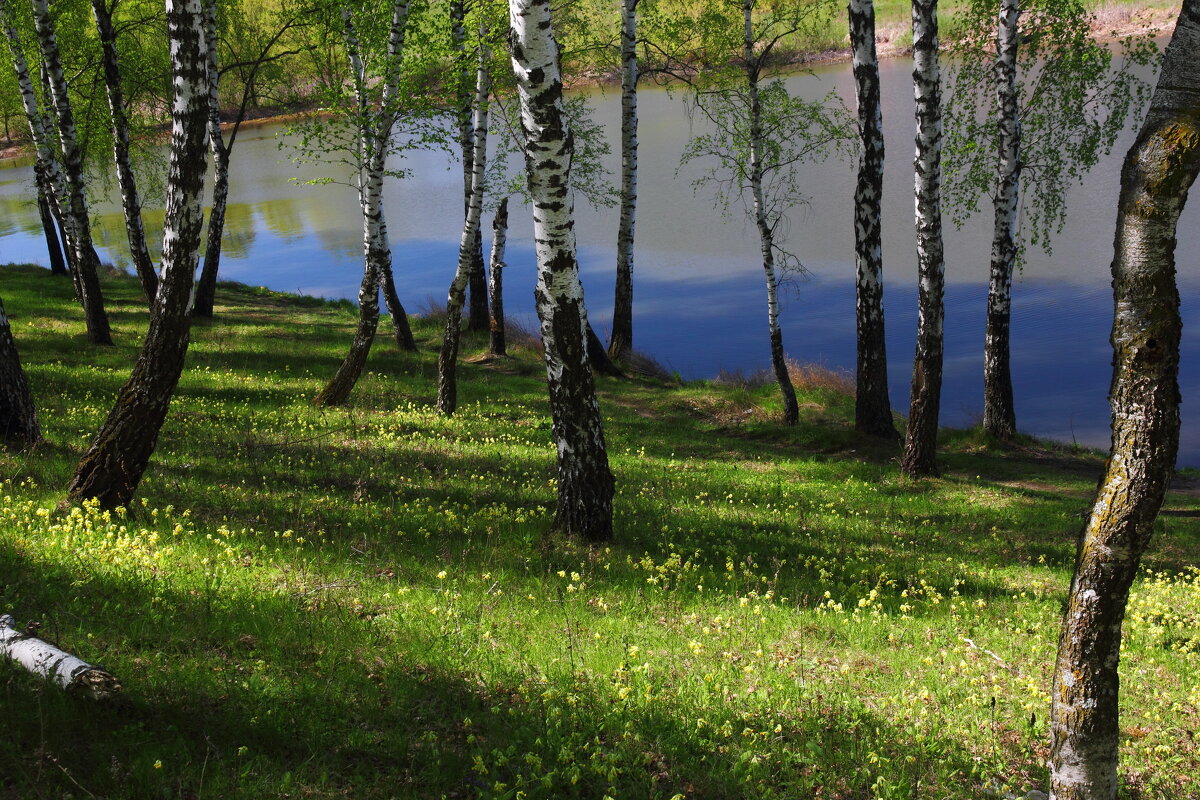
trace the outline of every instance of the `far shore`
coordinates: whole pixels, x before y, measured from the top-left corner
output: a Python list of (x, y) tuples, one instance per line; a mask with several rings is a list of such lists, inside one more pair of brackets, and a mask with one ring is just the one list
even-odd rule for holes
[[(1132, 0), (1105, 5), (1096, 10), (1095, 32), (1101, 41), (1116, 41), (1132, 36), (1151, 35), (1159, 38), (1172, 32), (1178, 13), (1178, 6), (1160, 7), (1144, 0)], [(795, 51), (782, 54), (777, 66), (782, 71), (851, 61), (851, 50), (847, 47), (817, 52)], [(900, 23), (884, 23), (877, 27), (876, 40), (877, 54), (880, 59), (904, 57), (912, 53), (907, 27)], [(242, 129), (284, 124), (321, 112), (314, 108), (298, 108), (291, 110), (267, 109), (249, 110), (241, 125)], [(573, 89), (617, 85), (620, 81), (620, 71), (614, 70), (566, 77), (566, 88)], [(31, 157), (27, 142), (10, 142), (0, 149), (0, 160)], [(222, 130), (233, 128), (234, 121), (222, 122)]]

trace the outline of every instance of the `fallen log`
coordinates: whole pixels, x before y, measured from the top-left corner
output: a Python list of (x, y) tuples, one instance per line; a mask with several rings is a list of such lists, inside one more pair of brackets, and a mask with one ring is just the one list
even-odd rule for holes
[(103, 699), (118, 693), (121, 687), (116, 677), (102, 668), (92, 665), (53, 645), (18, 629), (12, 615), (0, 615), (0, 655), (13, 660), (29, 671), (57, 684), (65, 690), (95, 699)]

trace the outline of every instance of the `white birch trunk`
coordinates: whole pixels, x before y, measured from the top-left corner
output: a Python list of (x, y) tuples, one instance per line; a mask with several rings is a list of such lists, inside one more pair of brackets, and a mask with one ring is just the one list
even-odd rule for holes
[(508, 222), (508, 196), (501, 200), (494, 217), (492, 225), (493, 233), (489, 267), (490, 335), (490, 351), (492, 355), (499, 356), (506, 355), (506, 327), (503, 299), (503, 272), (505, 268), (505, 256)]
[(558, 48), (553, 35), (549, 0), (509, 0), (512, 63), (518, 84), (529, 189), (533, 205), (534, 237), (538, 268), (535, 296), (544, 347), (558, 469), (558, 502), (554, 527), (568, 534), (578, 534), (592, 542), (611, 540), (614, 480), (608, 465), (602, 424), (587, 352), (587, 319), (576, 254), (572, 196), (569, 177), (574, 143), (564, 118)]
[(461, 333), (460, 325), (466, 290), (474, 265), (476, 244), (479, 237), (482, 213), (488, 130), (488, 100), (491, 88), (491, 80), (489, 68), (490, 49), (481, 42), (472, 115), (471, 158), (472, 173), (468, 197), (467, 212), (462, 231), (457, 269), (448, 292), (447, 310), (442, 347), (439, 356), (439, 376), (437, 408), (442, 414), (451, 415), (456, 410), (457, 400), (456, 366)]
[(759, 63), (755, 57), (752, 18), (754, 0), (743, 0), (743, 56), (747, 73), (748, 92), (750, 100), (750, 175), (755, 219), (760, 236), (760, 246), (768, 300), (768, 318), (772, 365), (782, 396), (785, 423), (791, 425), (798, 422), (798, 405), (794, 389), (788, 372), (779, 321), (778, 280), (774, 265), (773, 228), (765, 207), (763, 188), (763, 139), (761, 106), (759, 94)]
[[(367, 93), (367, 77), (352, 12), (348, 7), (343, 9), (344, 41), (358, 106), (357, 182), (363, 222), (364, 273), (359, 292), (359, 318), (348, 354), (331, 380), (312, 401), (317, 405), (340, 405), (346, 403), (364, 368), (378, 328), (380, 285), (390, 275), (391, 257), (382, 202), (384, 177), (389, 140), (397, 117), (396, 107), (409, 6), (407, 0), (398, 0), (394, 3), (380, 110), (370, 109)], [(403, 307), (393, 310), (393, 324), (407, 330), (407, 319)]]
[(92, 0), (92, 7), (102, 50), (103, 73), (110, 112), (114, 159), (122, 201), (127, 237), (134, 266), (147, 298), (152, 303), (157, 292), (158, 278), (147, 245), (138, 190), (131, 162), (129, 128), (124, 101), (116, 42), (116, 32), (105, 0)]
[(848, 7), (849, 25), (862, 151), (854, 200), (854, 218), (856, 249), (856, 368), (855, 418), (856, 430), (895, 441), (899, 436), (893, 423), (888, 384), (883, 298), (881, 235), (881, 206), (885, 150), (882, 126), (879, 70), (875, 42), (875, 18), (873, 0), (850, 0)]
[(936, 0), (914, 0), (912, 8), (914, 79), (916, 105), (915, 204), (919, 279), (917, 344), (913, 371), (908, 428), (901, 468), (910, 478), (937, 474), (936, 449), (943, 361), (944, 267), (940, 200), (941, 186), (941, 156), (943, 129), (940, 102)]
[(0, 655), (18, 663), (27, 670), (69, 691), (76, 691), (96, 699), (103, 699), (119, 691), (121, 687), (116, 678), (106, 671), (89, 663), (38, 638), (24, 635), (15, 626), (13, 616), (5, 614), (0, 617)]
[(8, 40), (16, 78), (32, 140), (35, 147), (39, 177), (44, 185), (55, 216), (63, 226), (64, 247), (74, 253), (75, 230), (73, 217), (65, 211), (65, 183), (57, 161), (51, 149), (50, 136), (40, 109), (25, 56), (17, 32), (10, 19), (6, 0), (0, 0), (0, 13)]
[(1019, 116), (1017, 71), (1019, 0), (1001, 0), (997, 36), (997, 50), (994, 72), (996, 84), (996, 110), (999, 126), (996, 192), (993, 199), (994, 224), (984, 352), (985, 372), (983, 428), (990, 434), (1005, 441), (1017, 434), (1010, 360), (1011, 290), (1017, 255), (1019, 188), (1022, 165), (1020, 150), (1021, 129)]
[(194, 316), (212, 317), (216, 282), (218, 277), (222, 245), (224, 222), (228, 197), (230, 153), (221, 131), (216, 4), (214, 0), (205, 4), (205, 34), (209, 46), (207, 61), (209, 105), (208, 114), (208, 128), (214, 175), (213, 192), (202, 271), (196, 285), (192, 312)]
[(203, 220), (202, 198), (207, 169), (207, 54), (200, 0), (167, 0), (166, 7), (173, 86), (172, 127), (162, 252), (163, 269), (144, 344), (128, 381), (122, 386), (114, 406), (79, 465), (68, 492), (75, 502), (95, 498), (103, 509), (129, 505), (154, 449), (186, 359), (190, 329), (190, 304)]
[(34, 19), (43, 62), (48, 76), (62, 153), (69, 212), (74, 222), (76, 262), (74, 272), (77, 292), (84, 310), (89, 342), (95, 344), (112, 344), (108, 319), (104, 309), (99, 279), (99, 266), (92, 240), (84, 186), (82, 161), (68, 92), (47, 0), (33, 0)]
[(622, 0), (621, 57), (622, 70), (621, 101), (621, 166), (620, 213), (617, 243), (616, 281), (613, 318), (608, 353), (615, 360), (627, 354), (633, 348), (632, 319), (632, 274), (634, 263), (634, 243), (636, 216), (638, 140), (637, 91), (638, 73), (637, 50), (637, 0)]

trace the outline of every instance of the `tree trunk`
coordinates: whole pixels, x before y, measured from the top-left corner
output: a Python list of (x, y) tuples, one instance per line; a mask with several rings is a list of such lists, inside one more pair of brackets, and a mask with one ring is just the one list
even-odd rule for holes
[(501, 200), (493, 220), (493, 238), (490, 257), (489, 282), (490, 316), (490, 354), (496, 356), (506, 356), (505, 321), (503, 302), (503, 274), (508, 223), (508, 197)]
[(743, 0), (744, 34), (743, 53), (746, 66), (750, 109), (750, 177), (756, 223), (760, 236), (760, 245), (767, 291), (769, 332), (772, 365), (781, 393), (784, 409), (784, 422), (791, 426), (798, 422), (798, 404), (787, 366), (779, 320), (778, 281), (774, 265), (774, 247), (772, 227), (768, 219), (764, 200), (762, 167), (763, 147), (762, 115), (759, 94), (759, 68), (755, 58), (752, 22), (753, 0)]
[(77, 295), (84, 309), (88, 340), (94, 344), (112, 344), (108, 318), (104, 308), (99, 279), (99, 262), (92, 243), (89, 217), (84, 191), (82, 157), (78, 146), (75, 125), (54, 31), (48, 8), (48, 0), (33, 0), (34, 17), (43, 61), (50, 86), (50, 92), (55, 109), (69, 204), (68, 212), (72, 218), (74, 232), (73, 243), (76, 253), (76, 261), (73, 273)]
[(1017, 71), (1019, 0), (1001, 0), (997, 37), (997, 51), (994, 72), (997, 89), (997, 113), (999, 125), (997, 185), (994, 197), (994, 226), (984, 352), (984, 431), (1002, 440), (1009, 440), (1017, 433), (1010, 363), (1010, 330), (1012, 282), (1017, 256), (1018, 196), (1021, 171), (1020, 136)]
[(1126, 601), (1175, 466), (1180, 425), (1178, 371), (1181, 325), (1175, 275), (1176, 226), (1190, 187), (1200, 170), (1200, 7), (1200, 0), (1184, 0), (1177, 26), (1166, 53), (1147, 118), (1123, 165), (1112, 269), (1115, 309), (1111, 340), (1114, 352), (1110, 400), (1112, 408), (1112, 447), (1105, 474), (1080, 542), (1061, 633), (1052, 693), (1050, 791), (1052, 800), (1113, 800), (1117, 797), (1119, 657)]
[[(460, 63), (456, 88), (455, 106), (463, 171), (463, 195), (464, 223), (469, 214), (474, 170), (472, 161), (475, 151), (473, 140), (471, 70), (467, 62), (464, 25), (466, 9), (463, 0), (451, 0), (450, 6), (452, 46)], [(489, 319), (486, 278), (483, 257), (481, 231), (477, 232), (470, 245), (468, 330), (475, 332), (489, 330)]]
[(885, 153), (881, 111), (879, 70), (876, 52), (874, 6), (872, 0), (849, 0), (848, 13), (862, 152), (854, 201), (856, 246), (856, 322), (857, 342), (855, 428), (862, 433), (895, 441), (900, 438), (893, 421), (888, 384), (883, 297), (881, 244), (881, 204)]
[(915, 211), (917, 237), (919, 296), (917, 343), (914, 362), (907, 436), (900, 469), (913, 478), (937, 475), (936, 450), (943, 360), (944, 268), (940, 201), (942, 128), (938, 59), (936, 0), (914, 0), (912, 11), (914, 78), (916, 100)]
[[(370, 110), (366, 93), (367, 77), (361, 56), (352, 11), (343, 8), (344, 41), (354, 83), (358, 105), (359, 132), (357, 157), (359, 167), (358, 184), (363, 223), (364, 273), (359, 293), (359, 319), (349, 352), (332, 379), (312, 401), (316, 406), (345, 405), (364, 368), (378, 327), (380, 285), (391, 273), (391, 256), (383, 210), (383, 183), (391, 131), (396, 121), (395, 102), (398, 91), (408, 13), (408, 0), (395, 0), (393, 8), (382, 102), (377, 115)], [(393, 284), (387, 294), (394, 299), (393, 320), (399, 342), (402, 330), (415, 351), (406, 313), (396, 297)]]
[(214, 166), (213, 196), (209, 218), (203, 266), (195, 291), (192, 310), (193, 317), (213, 318), (216, 286), (218, 278), (228, 194), (230, 152), (221, 133), (218, 53), (216, 48), (217, 36), (216, 4), (214, 0), (205, 4), (205, 28), (208, 41), (214, 45), (209, 50), (207, 62), (209, 104), (208, 113), (209, 142)]
[(609, 469), (601, 417), (588, 360), (586, 341), (587, 318), (578, 268), (569, 175), (574, 141), (563, 117), (558, 47), (552, 33), (549, 0), (509, 0), (513, 68), (517, 78), (526, 140), (526, 167), (533, 206), (534, 234), (538, 273), (535, 295), (544, 347), (558, 471), (558, 499), (554, 527), (596, 543), (612, 539), (614, 479)]
[(129, 127), (125, 109), (116, 42), (116, 34), (106, 0), (91, 0), (102, 52), (103, 73), (110, 110), (114, 157), (124, 213), (127, 237), (136, 271), (150, 305), (153, 306), (157, 291), (158, 279), (148, 248), (141, 213), (141, 205), (130, 156)]
[(416, 352), (418, 348), (413, 335), (406, 310), (402, 304), (395, 285), (390, 246), (386, 237), (386, 229), (381, 219), (381, 228), (384, 239), (383, 248), (386, 252), (386, 257), (379, 263), (380, 283), (386, 307), (391, 319), (394, 338), (399, 349), (405, 352)]
[(11, 445), (26, 446), (38, 443), (41, 439), (40, 427), (29, 385), (22, 367), (2, 301), (0, 301), (0, 438)]
[(620, 194), (620, 213), (617, 243), (617, 263), (613, 318), (608, 353), (615, 360), (623, 357), (633, 348), (632, 321), (633, 286), (632, 279), (637, 191), (638, 124), (637, 109), (637, 83), (638, 79), (637, 46), (637, 0), (622, 0), (621, 59), (622, 67), (621, 104), (622, 168)]
[(38, 178), (38, 202), (39, 214), (47, 246), (51, 275), (69, 275), (64, 258), (56, 224), (45, 188), (43, 178)]
[(594, 372), (613, 377), (625, 378), (624, 374), (609, 357), (608, 353), (602, 341), (595, 332), (589, 322), (586, 327), (588, 358)]
[(481, 230), (477, 227), (474, 243), (472, 249), (472, 263), (469, 281), (469, 301), (468, 330), (473, 332), (488, 331), (490, 326), (490, 317), (488, 305), (488, 284), (483, 253), (482, 234)]
[[(36, 97), (26, 59), (16, 30), (9, 17), (6, 0), (0, 0), (0, 13), (8, 40), (18, 86), (31, 136), (36, 152), (36, 173), (39, 193), (39, 205), (43, 198), (47, 201), (49, 210), (61, 227), (63, 244), (69, 265), (74, 266), (73, 231), (68, 216), (61, 213), (61, 199), (64, 189), (63, 179), (57, 161), (52, 152), (47, 127)], [(51, 250), (52, 268), (53, 264), (53, 250)]]
[(184, 364), (189, 339), (190, 303), (203, 220), (202, 196), (206, 174), (206, 128), (208, 100), (205, 38), (200, 0), (167, 0), (166, 6), (173, 78), (175, 89), (162, 255), (163, 271), (146, 339), (130, 377), (119, 393), (117, 402), (81, 461), (68, 492), (73, 502), (96, 498), (102, 508), (128, 506), (153, 451)]
[(116, 678), (108, 672), (38, 638), (23, 633), (16, 628), (12, 615), (5, 614), (0, 617), (0, 655), (15, 661), (29, 671), (71, 692), (78, 692), (94, 699), (104, 699), (119, 691), (121, 687)]
[(490, 91), (490, 75), (487, 62), (490, 57), (489, 49), (481, 43), (472, 118), (473, 129), (471, 162), (473, 170), (470, 187), (468, 208), (461, 236), (458, 266), (448, 293), (446, 319), (442, 346), (439, 354), (437, 408), (440, 413), (447, 415), (453, 414), (457, 404), (457, 390), (456, 369), (461, 332), (460, 323), (466, 288), (472, 274), (476, 241), (480, 238), (480, 223), (482, 212), (488, 126), (488, 98)]

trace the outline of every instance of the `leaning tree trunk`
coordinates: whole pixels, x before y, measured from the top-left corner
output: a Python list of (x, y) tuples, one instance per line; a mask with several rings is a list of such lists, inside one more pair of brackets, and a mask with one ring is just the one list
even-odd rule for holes
[(900, 469), (911, 478), (937, 475), (936, 451), (943, 359), (944, 267), (940, 202), (942, 127), (938, 59), (936, 0), (914, 0), (912, 9), (914, 78), (916, 100), (915, 211), (917, 237), (919, 290), (917, 343), (914, 361), (907, 436)]
[(40, 428), (29, 385), (22, 367), (2, 301), (0, 301), (0, 436), (6, 443), (22, 446), (35, 444), (41, 440)]
[(80, 464), (68, 491), (73, 502), (96, 498), (103, 509), (128, 505), (151, 456), (184, 364), (189, 340), (189, 307), (203, 221), (202, 196), (206, 174), (206, 148), (207, 92), (206, 45), (200, 0), (165, 0), (174, 88), (172, 131), (162, 255), (163, 272), (146, 339), (129, 380), (120, 391), (116, 403)]
[(997, 115), (999, 124), (997, 185), (994, 197), (994, 224), (984, 352), (984, 431), (1002, 440), (1009, 440), (1017, 433), (1010, 360), (1010, 330), (1012, 282), (1017, 256), (1018, 197), (1021, 168), (1017, 68), (1019, 0), (1001, 0), (997, 38), (997, 52), (994, 71), (997, 88)]
[(490, 258), (489, 275), (490, 325), (490, 354), (496, 356), (506, 356), (505, 320), (503, 301), (503, 275), (508, 222), (508, 197), (503, 197), (493, 219), (493, 237)]
[(228, 197), (230, 152), (221, 132), (218, 53), (216, 47), (217, 37), (216, 0), (205, 4), (205, 27), (207, 39), (212, 45), (209, 49), (207, 61), (209, 106), (208, 111), (208, 125), (209, 141), (214, 167), (213, 195), (208, 225), (203, 266), (195, 288), (192, 311), (193, 316), (211, 318), (214, 312), (215, 293), (221, 256), (223, 233)]
[(1123, 165), (1112, 269), (1115, 309), (1111, 340), (1114, 352), (1110, 400), (1112, 408), (1112, 449), (1091, 515), (1081, 538), (1060, 637), (1052, 691), (1050, 779), (1051, 800), (1113, 800), (1117, 797), (1119, 663), (1125, 605), (1176, 462), (1180, 423), (1178, 373), (1181, 326), (1174, 254), (1178, 219), (1200, 167), (1200, 13), (1200, 0), (1184, 0), (1174, 36), (1166, 51), (1158, 83), (1145, 122)]
[(158, 278), (148, 248), (141, 212), (141, 205), (130, 155), (129, 125), (125, 107), (116, 43), (116, 33), (106, 0), (91, 0), (102, 52), (103, 73), (110, 110), (114, 160), (121, 194), (127, 237), (134, 266), (149, 303), (152, 307), (157, 292)]
[(760, 238), (760, 245), (768, 299), (768, 318), (772, 366), (780, 389), (784, 407), (784, 422), (792, 426), (798, 422), (798, 404), (787, 366), (779, 321), (778, 280), (774, 265), (774, 246), (772, 226), (768, 218), (764, 200), (762, 167), (764, 139), (758, 77), (758, 67), (755, 58), (752, 22), (753, 0), (743, 0), (744, 32), (743, 50), (747, 73), (750, 108), (750, 179), (753, 198), (753, 209)]
[[(61, 223), (63, 246), (72, 265), (73, 237), (70, 219), (60, 212), (60, 199), (64, 184), (58, 163), (52, 152), (45, 119), (41, 112), (26, 59), (15, 27), (9, 17), (6, 0), (0, 0), (0, 13), (9, 45), (18, 87), (31, 137), (36, 153), (36, 172), (39, 195), (39, 207), (44, 199), (51, 214)], [(53, 271), (53, 248), (51, 248), (52, 270)], [(47, 234), (48, 243), (52, 238)], [(42, 223), (45, 227), (45, 215)]]
[(38, 202), (39, 215), (47, 245), (51, 275), (69, 275), (60, 242), (56, 221), (52, 211), (45, 179), (42, 175), (43, 171), (39, 166), (34, 168), (40, 174), (37, 178)]
[(448, 415), (455, 413), (457, 402), (457, 359), (461, 334), (460, 323), (466, 288), (473, 268), (475, 245), (480, 233), (485, 173), (488, 126), (488, 97), (490, 92), (489, 49), (481, 43), (472, 118), (472, 174), (467, 212), (461, 237), (457, 271), (449, 288), (442, 348), (439, 354), (437, 408), (440, 413)]
[(84, 309), (88, 340), (94, 344), (112, 344), (108, 318), (104, 308), (99, 279), (99, 263), (92, 241), (90, 223), (84, 190), (82, 156), (78, 145), (73, 115), (54, 30), (48, 7), (48, 0), (33, 0), (34, 17), (43, 61), (49, 81), (51, 97), (55, 108), (65, 176), (65, 184), (69, 200), (69, 210), (74, 230), (73, 243), (76, 255), (73, 273), (77, 295)]
[(613, 317), (608, 352), (613, 359), (623, 358), (633, 347), (632, 322), (634, 243), (637, 191), (638, 124), (637, 109), (637, 88), (638, 74), (637, 51), (637, 0), (622, 0), (621, 59), (622, 64), (621, 127), (622, 144), (621, 149), (622, 169), (620, 193), (620, 213), (617, 242), (617, 262)]
[[(472, 161), (476, 149), (473, 140), (475, 130), (472, 120), (472, 71), (468, 64), (465, 43), (466, 37), (464, 27), (466, 8), (464, 0), (451, 0), (449, 10), (451, 21), (451, 36), (453, 49), (460, 62), (456, 86), (455, 109), (463, 171), (463, 197), (464, 223), (470, 212), (470, 207), (474, 169)], [(489, 330), (488, 291), (484, 266), (481, 231), (477, 230), (476, 236), (470, 244), (469, 299), (468, 329), (474, 332)]]
[[(353, 15), (348, 7), (343, 9), (344, 43), (355, 86), (360, 129), (358, 133), (359, 195), (363, 224), (364, 274), (359, 293), (359, 319), (349, 352), (332, 379), (312, 401), (317, 406), (340, 405), (346, 403), (364, 368), (378, 327), (380, 285), (385, 276), (390, 277), (391, 256), (383, 210), (383, 184), (390, 137), (396, 118), (395, 105), (397, 98), (408, 14), (408, 0), (395, 0), (393, 10), (382, 100), (378, 114), (371, 114), (367, 98), (367, 75), (361, 56)], [(396, 298), (398, 313), (393, 311), (393, 324), (408, 329), (407, 316)]]
[(385, 304), (391, 319), (394, 338), (399, 349), (406, 352), (416, 352), (418, 348), (409, 323), (407, 312), (400, 299), (395, 284), (390, 247), (387, 238), (385, 221), (381, 219), (381, 233), (383, 237), (383, 248), (387, 255), (379, 263), (380, 282)]
[(849, 0), (848, 13), (862, 152), (855, 195), (856, 277), (856, 322), (857, 342), (855, 428), (862, 433), (891, 440), (900, 439), (893, 421), (888, 384), (883, 297), (881, 241), (881, 204), (885, 155), (880, 96), (880, 82), (875, 40), (874, 6), (872, 0)]
[(579, 279), (569, 175), (574, 141), (564, 118), (558, 48), (553, 35), (549, 0), (509, 0), (512, 60), (518, 83), (529, 189), (533, 205), (534, 235), (538, 272), (535, 296), (544, 347), (558, 471), (558, 500), (554, 528), (596, 542), (612, 539), (614, 479), (609, 469), (601, 417), (588, 360), (586, 333), (587, 322), (582, 285)]

